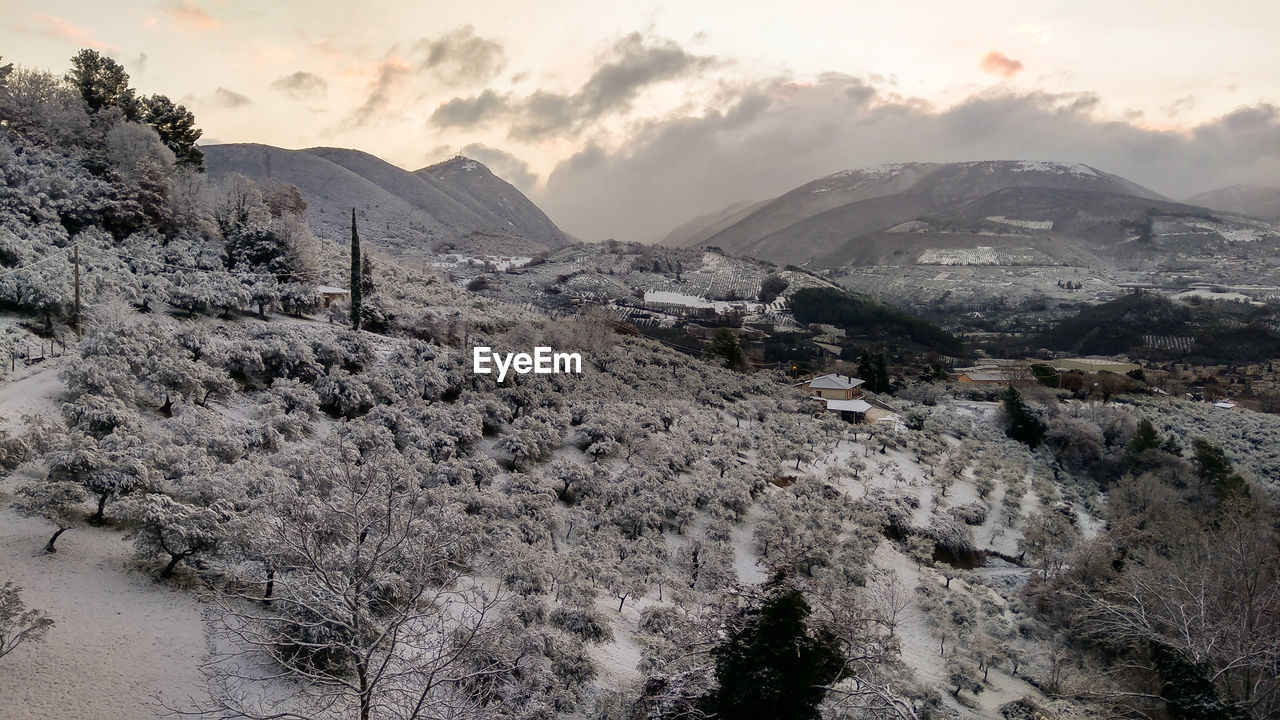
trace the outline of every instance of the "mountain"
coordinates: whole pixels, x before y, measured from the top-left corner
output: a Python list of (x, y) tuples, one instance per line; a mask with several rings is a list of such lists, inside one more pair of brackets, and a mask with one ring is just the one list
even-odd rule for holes
[(1221, 211), (1235, 213), (1268, 219), (1280, 219), (1280, 188), (1254, 185), (1235, 185), (1201, 193), (1185, 200), (1188, 204), (1197, 205)]
[(553, 249), (569, 245), (569, 239), (537, 206), (515, 187), (495, 175), (483, 164), (459, 155), (450, 160), (415, 171), (415, 175), (432, 184), (481, 216), (490, 220), (495, 226), (511, 228), (523, 237)]
[(693, 218), (669, 233), (659, 244), (669, 247), (692, 247), (700, 244), (709, 237), (738, 222), (771, 200), (758, 202), (744, 201), (732, 204), (719, 210)]
[[(568, 241), (551, 220), (517, 190), (477, 162), (463, 158), (412, 173), (361, 151), (333, 148), (289, 150), (258, 144), (223, 144), (203, 147), (209, 177), (217, 182), (236, 172), (261, 183), (274, 182), (296, 185), (307, 203), (307, 220), (321, 238), (343, 238), (348, 231), (350, 208), (357, 210), (362, 236), (388, 249), (425, 255), (444, 248), (479, 254), (532, 254), (564, 246)], [(472, 167), (469, 172), (432, 172), (437, 168), (449, 165)]]
[[(886, 231), (943, 237), (941, 246), (964, 247), (1008, 235), (1016, 238), (1054, 229), (1050, 223), (1069, 217), (1083, 218), (1099, 201), (1123, 207), (1122, 218), (1104, 218), (1116, 224), (1144, 219), (1149, 208), (1158, 213), (1188, 211), (1138, 184), (1084, 165), (1021, 161), (983, 161), (958, 163), (908, 163), (845, 171), (810, 182), (778, 197), (708, 219), (691, 221), (694, 232), (672, 232), (675, 244), (683, 240), (704, 246), (717, 246), (728, 252), (786, 264), (839, 264), (857, 256), (863, 239)], [(1050, 210), (1057, 219), (1037, 216)], [(922, 226), (901, 226), (922, 221)], [(978, 209), (990, 215), (975, 216)], [(704, 227), (712, 232), (695, 232)]]

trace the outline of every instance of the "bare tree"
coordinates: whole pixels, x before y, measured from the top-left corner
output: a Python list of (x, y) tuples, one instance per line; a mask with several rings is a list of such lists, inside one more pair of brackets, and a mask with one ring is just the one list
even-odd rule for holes
[(200, 714), (216, 717), (320, 719), (334, 717), (415, 719), (478, 716), (491, 696), (491, 683), (512, 666), (502, 653), (477, 651), (489, 644), (503, 604), (500, 596), (462, 577), (479, 539), (476, 525), (459, 511), (437, 502), (391, 458), (359, 458), (348, 446), (340, 446), (336, 461), (318, 463), (300, 476), (295, 487), (280, 488), (244, 528), (265, 572), (219, 588), (211, 596), (222, 612), (221, 629), (230, 648), (212, 663), (216, 692), (215, 705)]
[(1161, 675), (1161, 666), (1191, 668), (1211, 682), (1218, 701), (1257, 719), (1280, 716), (1280, 684), (1275, 669), (1280, 666), (1280, 547), (1276, 542), (1274, 513), (1249, 499), (1237, 499), (1223, 507), (1215, 525), (1201, 530), (1185, 529), (1162, 545), (1134, 550), (1121, 573), (1101, 586), (1078, 580), (1069, 594), (1080, 603), (1075, 618), (1086, 635), (1127, 653), (1129, 667), (1148, 677)]

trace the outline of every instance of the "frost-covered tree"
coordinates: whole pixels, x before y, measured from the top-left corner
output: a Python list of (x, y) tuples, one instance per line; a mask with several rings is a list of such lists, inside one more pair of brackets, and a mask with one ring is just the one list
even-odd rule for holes
[[(265, 508), (246, 529), (252, 549), (273, 572), (271, 576), (246, 576), (239, 584), (226, 586), (214, 597), (223, 613), (222, 626), (235, 652), (264, 653), (276, 666), (255, 671), (226, 670), (217, 677), (225, 691), (212, 710), (263, 718), (286, 707), (294, 718), (320, 718), (336, 713), (360, 719), (463, 717), (498, 699), (495, 680), (511, 669), (505, 658), (474, 655), (491, 639), (499, 619), (500, 598), (463, 579), (460, 570), (469, 563), (480, 539), (476, 522), (438, 499), (413, 480), (403, 463), (390, 456), (357, 457), (349, 445), (341, 445), (335, 458), (316, 460), (299, 467), (293, 486), (278, 486)], [(296, 690), (281, 698), (274, 680), (282, 675), (297, 680)], [(270, 606), (259, 605), (266, 583), (274, 584)]]
[(29, 517), (41, 517), (51, 522), (55, 527), (55, 531), (44, 547), (45, 553), (56, 553), (55, 543), (62, 534), (82, 520), (83, 516), (79, 506), (85, 499), (85, 491), (83, 486), (76, 482), (52, 480), (27, 484), (19, 488), (13, 507), (19, 514)]
[(0, 588), (0, 660), (24, 643), (40, 642), (47, 631), (54, 625), (54, 621), (43, 611), (36, 609), (28, 609), (21, 597), (21, 588), (12, 582), (6, 582)]
[(209, 506), (190, 504), (161, 493), (148, 493), (141, 496), (133, 496), (124, 501), (123, 513), (135, 525), (129, 536), (135, 540), (135, 546), (140, 555), (147, 557), (160, 555), (168, 561), (159, 574), (163, 578), (171, 578), (178, 564), (196, 555), (213, 552), (224, 538), (226, 530), (235, 513), (228, 501), (218, 501)]
[(159, 137), (174, 155), (178, 164), (203, 173), (204, 167), (204, 154), (195, 142), (202, 136), (202, 130), (195, 126), (195, 117), (185, 106), (175, 103), (166, 96), (157, 94), (144, 98), (141, 103), (141, 118), (155, 130)]
[(136, 119), (140, 108), (135, 93), (129, 86), (129, 76), (118, 62), (92, 49), (83, 49), (72, 58), (70, 71), (67, 76), (68, 82), (78, 91), (90, 113), (97, 113), (108, 108), (119, 108), (128, 119)]

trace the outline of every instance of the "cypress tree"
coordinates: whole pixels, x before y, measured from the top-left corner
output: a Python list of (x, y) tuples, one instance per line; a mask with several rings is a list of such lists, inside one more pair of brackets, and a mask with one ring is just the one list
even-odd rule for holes
[(360, 243), (357, 231), (355, 209), (352, 207), (351, 224), (351, 264), (349, 288), (350, 296), (350, 319), (353, 330), (360, 330), (362, 290)]

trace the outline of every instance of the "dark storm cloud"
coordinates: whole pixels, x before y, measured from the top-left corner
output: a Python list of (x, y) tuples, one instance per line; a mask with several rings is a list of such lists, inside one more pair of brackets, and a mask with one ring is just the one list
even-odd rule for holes
[(423, 39), (414, 44), (414, 50), (420, 54), (420, 68), (433, 71), (439, 78), (451, 84), (475, 83), (490, 79), (505, 66), (505, 53), (503, 47), (496, 41), (475, 35), (472, 27), (468, 25), (453, 31), (437, 39)]
[(530, 168), (526, 162), (507, 152), (478, 143), (474, 143), (464, 147), (462, 151), (463, 155), (478, 161), (487, 166), (494, 174), (510, 183), (519, 189), (526, 192), (537, 183), (538, 177)]
[(655, 240), (692, 217), (743, 200), (763, 200), (835, 171), (889, 162), (1036, 159), (1084, 163), (1121, 176), (1176, 199), (1212, 188), (1237, 183), (1280, 184), (1280, 109), (1267, 105), (1245, 108), (1184, 133), (1150, 130), (1125, 122), (1095, 120), (1098, 97), (1088, 94), (983, 94), (940, 112), (919, 101), (883, 96), (858, 78), (830, 74), (809, 85), (779, 80), (733, 91), (703, 115), (648, 122), (616, 150), (592, 145), (557, 166), (536, 199), (565, 230), (585, 239)]
[(327, 90), (327, 82), (321, 77), (313, 73), (302, 71), (298, 71), (279, 78), (271, 83), (271, 88), (297, 100), (309, 99), (324, 96)]
[(678, 77), (713, 62), (711, 58), (691, 54), (671, 40), (646, 37), (633, 32), (621, 39), (599, 60), (599, 64), (585, 83), (574, 93), (559, 93), (541, 89), (521, 99), (499, 95), (492, 90), (470, 97), (457, 97), (441, 105), (431, 117), (431, 123), (443, 126), (473, 126), (504, 118), (511, 123), (510, 136), (522, 140), (534, 140), (557, 136), (573, 135), (587, 123), (608, 114), (627, 110), (642, 90), (653, 84)]

